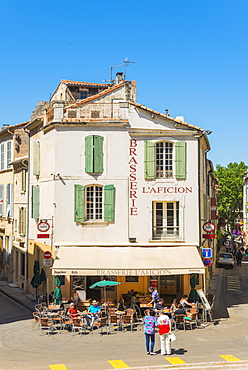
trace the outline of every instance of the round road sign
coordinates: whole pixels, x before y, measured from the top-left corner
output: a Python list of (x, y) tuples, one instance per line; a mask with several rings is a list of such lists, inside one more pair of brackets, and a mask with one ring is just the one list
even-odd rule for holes
[(210, 266), (212, 264), (212, 260), (210, 258), (206, 258), (203, 260), (203, 264), (206, 266)]
[(203, 224), (203, 230), (210, 233), (214, 231), (215, 230), (215, 226), (214, 224), (210, 222), (207, 222)]
[(37, 227), (40, 232), (47, 232), (50, 228), (50, 226), (48, 222), (46, 222), (42, 221), (38, 223)]
[(44, 254), (44, 258), (46, 259), (50, 259), (52, 255), (53, 254), (49, 251), (45, 251)]

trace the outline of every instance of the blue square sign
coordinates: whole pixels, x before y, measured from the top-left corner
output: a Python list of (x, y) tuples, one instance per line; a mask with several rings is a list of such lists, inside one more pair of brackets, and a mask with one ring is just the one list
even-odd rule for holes
[(205, 258), (212, 258), (212, 249), (210, 248), (202, 248), (202, 257)]

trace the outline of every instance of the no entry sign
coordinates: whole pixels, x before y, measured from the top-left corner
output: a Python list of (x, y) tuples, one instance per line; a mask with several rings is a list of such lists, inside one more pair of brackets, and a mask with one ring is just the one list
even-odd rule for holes
[(50, 259), (52, 255), (53, 254), (49, 251), (45, 251), (44, 254), (44, 258), (46, 259)]

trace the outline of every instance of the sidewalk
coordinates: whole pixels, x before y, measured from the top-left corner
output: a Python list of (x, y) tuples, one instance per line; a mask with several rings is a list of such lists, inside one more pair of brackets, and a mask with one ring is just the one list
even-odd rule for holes
[(211, 293), (215, 295), (213, 310), (213, 315), (215, 318), (215, 314), (223, 308), (223, 299), (224, 281), (223, 279), (224, 275), (224, 271), (226, 271), (222, 268), (215, 268), (212, 279), (210, 283), (210, 287), (208, 293)]
[(9, 283), (6, 281), (2, 279), (0, 279), (0, 291), (8, 297), (20, 304), (31, 312), (35, 311), (34, 307), (36, 303), (36, 300), (34, 295), (26, 292), (21, 289), (18, 287), (13, 283)]

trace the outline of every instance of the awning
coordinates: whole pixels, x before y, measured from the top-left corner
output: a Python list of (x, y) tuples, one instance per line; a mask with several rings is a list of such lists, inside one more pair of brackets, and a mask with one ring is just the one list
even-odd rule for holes
[(205, 269), (202, 260), (196, 247), (155, 247), (94, 247), (65, 247), (60, 247), (52, 268), (52, 275), (72, 275), (101, 276), (105, 275), (128, 276), (172, 275), (178, 275), (195, 273), (204, 274)]

